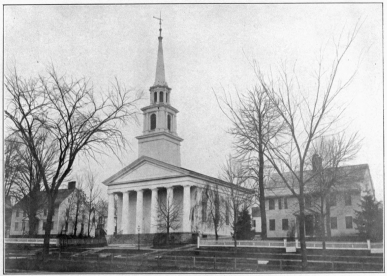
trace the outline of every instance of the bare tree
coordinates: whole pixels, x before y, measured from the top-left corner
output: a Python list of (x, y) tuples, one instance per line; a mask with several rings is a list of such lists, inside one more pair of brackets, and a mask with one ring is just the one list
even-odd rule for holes
[(97, 185), (96, 187), (96, 174), (90, 171), (88, 171), (86, 177), (86, 197), (85, 201), (88, 219), (87, 222), (87, 236), (90, 237), (90, 231), (93, 224), (92, 223), (92, 213), (95, 213), (94, 210), (96, 207), (96, 201), (99, 197), (101, 193), (101, 191)]
[[(334, 113), (335, 101), (343, 90), (347, 87), (355, 75), (350, 76), (348, 80), (343, 83), (337, 81), (338, 71), (345, 55), (352, 44), (359, 30), (359, 25), (356, 25), (343, 47), (338, 42), (336, 49), (335, 56), (330, 66), (330, 70), (327, 75), (323, 65), (323, 58), (321, 57), (315, 77), (315, 87), (309, 86), (302, 87), (294, 70), (291, 75), (285, 68), (280, 72), (280, 76), (277, 81), (273, 80), (270, 73), (266, 77), (258, 67), (256, 71), (259, 82), (284, 124), (284, 128), (280, 137), (276, 137), (269, 145), (269, 150), (264, 153), (286, 186), (298, 200), (299, 206), (299, 228), (303, 269), (307, 269), (307, 258), (305, 238), (305, 201), (304, 194), (305, 186), (309, 180), (305, 178), (304, 172), (308, 167), (307, 160), (309, 151), (312, 145), (313, 141), (327, 133), (336, 122), (340, 119), (343, 109), (338, 113)], [(285, 172), (289, 172), (296, 181), (296, 185), (292, 186)]]
[(219, 235), (218, 234), (219, 229), (224, 225), (225, 221), (225, 207), (222, 201), (222, 195), (218, 184), (213, 185), (207, 184), (204, 190), (204, 198), (201, 199), (205, 201), (205, 207), (203, 210), (207, 213), (206, 218), (206, 222), (208, 226), (213, 228), (216, 240), (218, 240)]
[[(13, 137), (8, 137), (8, 143), (16, 145), (9, 148), (12, 152), (12, 156), (8, 156), (12, 161), (7, 164), (8, 168), (12, 175), (12, 180), (6, 181), (6, 185), (12, 185), (12, 195), (15, 200), (19, 202), (19, 208), (20, 206), (26, 215), (27, 213), (29, 227), (28, 234), (31, 238), (36, 235), (39, 222), (37, 215), (46, 207), (47, 203), (46, 196), (41, 192), (42, 184), (42, 175), (28, 148), (18, 139), (17, 135), (13, 135)], [(37, 151), (42, 161), (44, 169), (48, 175), (50, 175), (52, 163), (52, 154), (46, 155), (42, 147), (45, 136), (39, 136), (37, 140)]]
[(231, 156), (229, 156), (222, 168), (222, 172), (220, 176), (221, 179), (233, 185), (224, 188), (224, 193), (226, 196), (226, 219), (228, 216), (231, 218), (231, 222), (232, 236), (234, 240), (234, 247), (237, 248), (238, 219), (238, 213), (251, 207), (253, 202), (254, 192), (251, 185), (248, 180), (249, 179), (248, 172), (242, 164), (242, 162)]
[(339, 168), (345, 163), (354, 159), (360, 148), (360, 141), (356, 132), (347, 139), (345, 133), (341, 133), (333, 136), (329, 138), (323, 137), (313, 143), (312, 154), (312, 168), (314, 176), (314, 179), (310, 179), (313, 184), (308, 185), (308, 192), (319, 200), (312, 200), (313, 203), (310, 209), (319, 213), (319, 233), (323, 242), (323, 249), (325, 249), (325, 241), (327, 235), (328, 239), (331, 235), (330, 228), (330, 213), (331, 203), (330, 196), (332, 192), (336, 192), (337, 186), (345, 182), (350, 176), (348, 171)]
[[(137, 113), (136, 102), (141, 98), (138, 94), (133, 97), (131, 92), (122, 88), (117, 81), (113, 89), (98, 96), (91, 85), (84, 79), (75, 80), (60, 76), (53, 68), (48, 71), (48, 77), (41, 76), (27, 80), (21, 78), (15, 70), (11, 75), (5, 77), (5, 88), (9, 97), (6, 113), (6, 119), (12, 122), (12, 132), (18, 135), (20, 139), (28, 148), (38, 167), (41, 174), (48, 201), (48, 213), (44, 241), (44, 256), (48, 256), (52, 220), (54, 213), (54, 204), (60, 186), (72, 170), (74, 162), (79, 155), (95, 158), (96, 154), (104, 153), (103, 148), (108, 149), (115, 153), (128, 143), (122, 132), (122, 125), (137, 120)], [(38, 150), (39, 145), (37, 139), (41, 135), (45, 136), (42, 148), (46, 155), (53, 154), (54, 166), (52, 177), (48, 177)]]
[(159, 197), (157, 203), (157, 227), (159, 232), (166, 232), (166, 244), (169, 245), (170, 235), (170, 231), (180, 228), (182, 223), (181, 219), (182, 215), (182, 202), (177, 200), (173, 198), (172, 194), (167, 193), (166, 197)]
[(98, 229), (99, 233), (98, 233), (100, 237), (102, 233), (101, 229), (102, 231), (103, 229), (103, 233), (106, 233), (106, 227), (105, 220), (107, 216), (108, 208), (108, 202), (106, 199), (99, 197), (96, 203), (96, 205), (94, 209), (94, 223), (96, 223), (97, 224), (96, 229)]
[(18, 138), (8, 135), (5, 140), (4, 158), (4, 182), (5, 186), (4, 195), (5, 197), (9, 197), (14, 196), (15, 187), (17, 183), (18, 176), (21, 170), (21, 165), (19, 152), (20, 147), (22, 147), (22, 143), (16, 139)]
[(245, 94), (241, 95), (237, 92), (238, 99), (235, 107), (233, 101), (225, 96), (219, 100), (215, 93), (219, 105), (224, 114), (229, 118), (232, 123), (232, 127), (229, 132), (236, 138), (234, 143), (237, 151), (242, 158), (250, 162), (248, 167), (251, 176), (258, 184), (258, 189), (257, 194), (259, 198), (260, 211), (261, 215), (261, 236), (264, 240), (267, 236), (266, 214), (265, 205), (265, 188), (264, 181), (265, 159), (264, 153), (268, 148), (268, 143), (280, 133), (283, 125), (279, 115), (267, 95), (261, 87), (255, 86), (252, 90), (248, 90)]

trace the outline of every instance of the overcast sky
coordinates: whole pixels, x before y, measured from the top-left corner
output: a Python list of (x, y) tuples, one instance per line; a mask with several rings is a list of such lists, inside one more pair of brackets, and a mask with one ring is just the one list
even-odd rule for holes
[[(355, 78), (340, 100), (343, 106), (349, 105), (343, 116), (343, 125), (348, 125), (348, 132), (358, 131), (363, 140), (363, 146), (356, 159), (351, 164), (369, 164), (378, 200), (383, 198), (383, 101), (382, 48), (382, 4), (294, 4), (182, 5), (172, 4), (168, 5), (106, 5), (6, 6), (4, 10), (4, 50), (5, 72), (14, 67), (25, 77), (32, 77), (45, 72), (48, 65), (53, 64), (58, 71), (75, 77), (84, 76), (90, 79), (97, 91), (105, 90), (115, 77), (126, 87), (145, 91), (145, 99), (140, 107), (149, 104), (149, 87), (154, 83), (158, 41), (158, 21), (151, 17), (163, 15), (163, 39), (166, 79), (172, 89), (171, 102), (179, 110), (177, 134), (185, 140), (181, 143), (182, 166), (198, 172), (217, 177), (227, 155), (232, 152), (232, 137), (225, 132), (230, 128), (230, 123), (218, 107), (214, 93), (221, 94), (223, 88), (233, 96), (236, 89), (241, 92), (252, 87), (256, 82), (250, 63), (255, 59), (263, 70), (276, 71), (281, 63), (294, 64), (301, 68), (299, 76), (301, 83), (316, 67), (318, 54), (322, 48), (328, 60), (341, 31), (345, 36), (359, 20), (364, 23), (337, 76), (343, 79), (358, 66)], [(104, 180), (137, 158), (137, 141), (134, 137), (141, 134), (142, 126), (127, 126), (126, 132), (132, 145), (132, 150), (127, 151), (121, 163), (113, 155), (101, 156), (100, 165), (79, 160), (76, 169), (85, 169), (90, 164), (99, 174), (99, 181)]]

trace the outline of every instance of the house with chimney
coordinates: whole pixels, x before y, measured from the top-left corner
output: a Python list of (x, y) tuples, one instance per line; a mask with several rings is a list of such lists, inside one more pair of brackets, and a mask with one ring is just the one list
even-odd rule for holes
[[(361, 198), (366, 194), (370, 194), (374, 195), (374, 188), (368, 164), (360, 164), (327, 169), (324, 170), (326, 175), (330, 175), (335, 174), (335, 183), (328, 189), (323, 190), (324, 181), (321, 175), (314, 170), (304, 171), (305, 179), (309, 180), (305, 185), (305, 232), (307, 238), (319, 237), (322, 226), (326, 229), (327, 235), (333, 237), (353, 236), (357, 235), (356, 226), (354, 222), (355, 215), (355, 211), (360, 209)], [(297, 238), (299, 235), (299, 209), (298, 200), (284, 183), (278, 175), (272, 175), (265, 188), (265, 193), (266, 201), (265, 205), (267, 221), (267, 234), (268, 238)], [(261, 221), (259, 208), (255, 207), (252, 213), (253, 224), (256, 232), (261, 232)], [(291, 173), (285, 173), (285, 177), (289, 178), (289, 183), (294, 183), (294, 187), (296, 191), (298, 183)]]
[[(73, 235), (75, 227), (77, 236), (83, 231), (83, 233), (87, 232), (87, 223), (85, 226), (87, 215), (78, 203), (80, 199), (78, 195), (81, 191), (76, 188), (76, 181), (70, 181), (67, 189), (59, 189), (57, 197), (55, 201), (55, 209), (53, 219), (51, 234), (53, 236), (60, 234)], [(10, 230), (10, 237), (18, 237), (27, 236), (29, 233), (29, 226), (28, 205), (29, 197), (27, 195), (14, 205), (12, 210)], [(46, 222), (48, 211), (45, 191), (40, 191), (37, 195), (39, 203), (38, 210), (36, 213), (36, 217), (38, 221), (35, 232), (35, 236), (44, 236)], [(77, 210), (78, 205), (78, 211), (77, 213), (78, 219), (74, 219), (74, 214)]]

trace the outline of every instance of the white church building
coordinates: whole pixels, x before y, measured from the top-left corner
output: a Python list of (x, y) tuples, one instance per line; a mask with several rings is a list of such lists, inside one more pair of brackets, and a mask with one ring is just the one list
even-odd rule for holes
[[(108, 242), (121, 243), (131, 243), (137, 240), (137, 234), (141, 233), (142, 242), (150, 242), (155, 234), (161, 232), (158, 221), (158, 200), (164, 200), (169, 199), (174, 202), (180, 202), (179, 225), (171, 233), (179, 233), (182, 240), (190, 240), (193, 235), (200, 234), (213, 235), (214, 231), (208, 222), (206, 201), (202, 200), (204, 191), (208, 185), (217, 185), (225, 193), (233, 188), (242, 193), (251, 193), (252, 191), (215, 178), (192, 171), (181, 167), (180, 144), (184, 140), (177, 135), (177, 118), (178, 110), (171, 105), (171, 89), (166, 82), (165, 75), (161, 29), (160, 25), (160, 34), (158, 38), (158, 50), (155, 82), (150, 88), (150, 104), (142, 108), (143, 114), (143, 133), (138, 138), (138, 159), (103, 182), (108, 188), (109, 205), (108, 210), (108, 223), (107, 228)], [(231, 232), (229, 215), (226, 211), (226, 219), (219, 231), (219, 235), (225, 235), (229, 237)], [(227, 206), (227, 194), (221, 200), (220, 204)]]

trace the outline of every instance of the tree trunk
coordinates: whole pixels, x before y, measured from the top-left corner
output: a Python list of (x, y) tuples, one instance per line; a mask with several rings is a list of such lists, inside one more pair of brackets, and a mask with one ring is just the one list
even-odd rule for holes
[(300, 210), (299, 223), (300, 241), (301, 249), (302, 269), (302, 270), (306, 270), (307, 268), (307, 253), (306, 248), (305, 229), (305, 213), (304, 198), (303, 189), (301, 185), (300, 186), (299, 204)]
[(218, 228), (217, 230), (218, 227), (219, 226), (214, 224), (215, 237), (217, 241), (218, 239), (218, 230), (217, 232)]
[(262, 116), (259, 116), (259, 149), (259, 153), (258, 151), (259, 157), (259, 169), (258, 174), (259, 196), (260, 207), (261, 219), (261, 238), (266, 240), (267, 236), (267, 223), (266, 218), (265, 203), (264, 182), (264, 159), (262, 129)]
[(328, 194), (326, 202), (326, 233), (328, 235), (326, 235), (329, 240), (331, 237), (331, 230), (330, 213), (330, 197)]
[(91, 213), (89, 210), (88, 219), (88, 231), (87, 229), (88, 233), (88, 237), (90, 237), (90, 221)]
[(325, 196), (321, 195), (321, 200), (320, 217), (320, 228), (322, 243), (323, 250), (322, 251), (323, 255), (325, 255), (326, 251), (326, 236), (325, 231), (324, 214), (324, 197)]
[(73, 235), (76, 236), (77, 234), (77, 229), (78, 219), (79, 207), (78, 200), (80, 199), (77, 199), (76, 211), (75, 215), (75, 219), (74, 230)]
[(40, 219), (36, 218), (36, 213), (34, 214), (30, 214), (29, 217), (29, 232), (28, 236), (31, 238), (36, 236), (37, 232), (37, 228), (39, 224), (39, 220)]
[(49, 196), (48, 203), (48, 211), (46, 223), (44, 238), (43, 251), (43, 256), (44, 258), (48, 257), (49, 253), (49, 248), (51, 229), (52, 220), (54, 212), (54, 205), (55, 199), (53, 199), (50, 197)]

